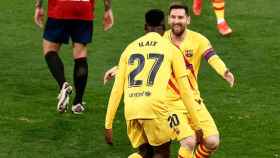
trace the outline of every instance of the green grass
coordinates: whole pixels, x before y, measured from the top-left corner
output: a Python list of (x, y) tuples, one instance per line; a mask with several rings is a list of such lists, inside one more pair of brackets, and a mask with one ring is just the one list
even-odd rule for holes
[[(56, 158), (60, 157), (69, 158), (125, 158), (132, 152), (126, 133), (122, 105), (119, 111), (114, 126), (114, 146), (108, 146), (104, 141), (103, 134), (106, 106), (112, 84), (103, 87), (102, 80), (104, 71), (117, 63), (120, 54), (128, 43), (143, 34), (143, 16), (145, 11), (153, 6), (166, 10), (170, 1), (158, 0), (147, 0), (135, 1), (129, 0), (113, 1), (113, 6), (115, 18), (115, 24), (112, 30), (106, 33), (102, 32), (102, 1), (97, 1), (97, 18), (95, 24), (94, 42), (89, 46), (89, 78), (85, 98), (88, 105), (87, 112), (81, 116), (75, 116), (69, 113), (61, 115), (56, 113), (56, 104), (57, 86), (48, 70), (41, 51), (41, 37), (42, 31), (33, 24), (34, 1), (17, 0), (2, 1), (0, 3), (0, 124), (0, 158)], [(217, 51), (234, 73), (237, 81), (236, 86), (232, 89), (204, 62), (199, 76), (200, 88), (203, 97), (209, 110), (214, 117), (221, 134), (222, 139), (221, 146), (213, 158), (278, 158), (280, 154), (280, 130), (279, 85), (280, 75), (279, 56), (280, 19), (276, 11), (280, 1), (270, 0), (249, 0), (243, 1), (227, 0), (226, 16), (234, 31), (233, 35), (227, 38), (219, 36), (215, 27), (215, 18), (209, 1), (204, 2), (202, 15), (198, 17), (193, 17), (190, 28), (202, 33), (210, 40)], [(64, 46), (61, 53), (65, 65), (67, 78), (72, 82), (72, 74), (73, 64), (70, 46)], [(174, 143), (172, 153), (175, 158), (177, 147)]]

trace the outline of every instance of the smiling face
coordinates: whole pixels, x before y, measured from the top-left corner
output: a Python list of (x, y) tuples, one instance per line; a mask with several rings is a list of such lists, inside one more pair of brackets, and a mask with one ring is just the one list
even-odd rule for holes
[(188, 26), (190, 22), (190, 18), (187, 14), (184, 8), (174, 8), (170, 10), (168, 21), (169, 25), (171, 28), (173, 34), (177, 36), (181, 36), (184, 32), (187, 27), (187, 24)]

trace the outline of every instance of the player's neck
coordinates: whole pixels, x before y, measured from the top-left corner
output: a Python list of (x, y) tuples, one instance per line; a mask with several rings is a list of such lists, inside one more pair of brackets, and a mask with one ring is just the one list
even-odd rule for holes
[(183, 31), (185, 32), (180, 35), (179, 36), (174, 34), (171, 32), (171, 39), (174, 44), (178, 46), (180, 46), (180, 45), (184, 40), (186, 36), (187, 32), (188, 31)]

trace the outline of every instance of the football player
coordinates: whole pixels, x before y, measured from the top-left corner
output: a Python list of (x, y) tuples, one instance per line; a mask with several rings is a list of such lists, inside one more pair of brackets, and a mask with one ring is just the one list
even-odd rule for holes
[[(197, 81), (201, 60), (204, 58), (218, 74), (228, 82), (231, 87), (234, 85), (234, 76), (215, 52), (207, 38), (202, 35), (187, 28), (190, 23), (190, 18), (188, 8), (186, 5), (179, 3), (172, 3), (169, 9), (169, 24), (171, 28), (170, 30), (166, 31), (164, 36), (178, 48), (180, 49), (185, 58), (186, 66), (191, 72), (190, 78), (189, 82), (194, 93), (197, 104), (194, 105), (199, 116), (199, 122), (203, 132), (203, 136), (202, 141), (198, 140), (196, 143), (194, 133), (192, 129), (192, 120), (184, 107), (182, 102), (180, 99), (180, 93), (176, 81), (172, 76), (169, 82), (167, 101), (168, 108), (171, 113), (169, 120), (175, 135), (174, 138), (180, 142), (181, 146), (178, 153), (179, 157), (184, 158), (191, 157), (196, 144), (199, 143), (199, 145), (196, 149), (195, 153), (195, 157), (205, 158), (210, 156), (216, 150), (219, 145), (219, 133), (215, 123), (212, 117), (208, 111), (200, 95)], [(119, 69), (115, 67), (105, 73), (104, 80), (105, 84), (108, 79), (112, 79)], [(200, 138), (201, 134), (197, 132), (197, 138)]]
[(194, 130), (200, 130), (196, 113), (194, 97), (188, 81), (188, 75), (190, 72), (186, 70), (184, 62), (183, 55), (175, 46), (166, 39), (162, 37), (165, 29), (164, 18), (164, 14), (161, 10), (153, 9), (147, 12), (145, 16), (145, 35), (130, 43), (121, 55), (118, 67), (118, 71), (108, 104), (105, 125), (105, 136), (107, 143), (112, 144), (112, 130), (113, 120), (124, 92), (125, 116), (127, 127), (127, 133), (133, 148), (138, 148), (139, 151), (129, 156), (129, 158), (150, 158), (154, 157), (169, 158), (169, 149), (171, 134), (168, 121), (169, 113), (168, 108), (165, 102), (167, 85), (172, 73), (177, 81), (180, 94), (184, 106), (189, 112), (194, 124)]
[[(93, 25), (94, 15), (93, 11), (95, 6), (95, 0), (48, 0), (48, 18), (44, 28), (43, 39), (43, 53), (49, 69), (59, 86), (60, 91), (58, 98), (57, 111), (61, 113), (65, 112), (69, 101), (69, 97), (72, 91), (72, 87), (66, 80), (64, 72), (64, 65), (58, 53), (62, 44), (67, 44), (70, 37), (72, 41), (74, 63), (73, 79), (74, 77), (74, 84), (76, 95), (74, 99), (72, 108), (71, 109), (74, 114), (81, 114), (85, 110), (85, 106), (83, 103), (83, 97), (87, 82), (88, 73), (87, 52), (87, 46), (92, 40)], [(104, 15), (103, 22), (105, 32), (113, 26), (113, 16), (111, 6), (111, 0), (104, 0)], [(34, 20), (39, 27), (43, 27), (44, 12), (43, 7), (43, 0), (36, 0)]]

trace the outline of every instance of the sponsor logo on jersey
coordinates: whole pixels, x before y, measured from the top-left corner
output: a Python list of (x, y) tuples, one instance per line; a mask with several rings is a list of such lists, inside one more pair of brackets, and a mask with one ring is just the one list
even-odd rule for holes
[(193, 55), (193, 50), (186, 50), (185, 52), (185, 56), (188, 57), (192, 57)]

